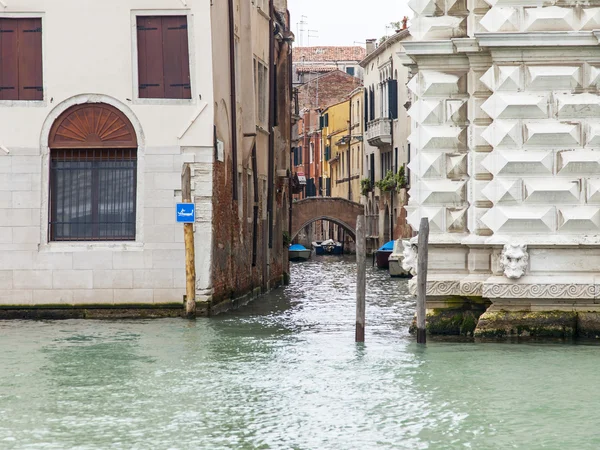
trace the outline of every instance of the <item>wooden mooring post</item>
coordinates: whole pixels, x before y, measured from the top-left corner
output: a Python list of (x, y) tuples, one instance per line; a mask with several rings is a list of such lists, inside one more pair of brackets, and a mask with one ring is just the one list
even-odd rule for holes
[[(184, 223), (185, 266), (186, 268), (186, 302), (185, 311), (186, 317), (192, 319), (196, 317), (195, 285), (196, 283), (195, 260), (194, 233), (194, 223)], [(182, 173), (182, 203), (192, 203), (191, 186), (191, 170), (189, 164), (185, 164)]]
[(365, 217), (362, 215), (357, 217), (356, 232), (356, 250), (357, 272), (356, 297), (356, 321), (355, 342), (365, 342), (365, 327), (366, 305), (365, 301), (366, 287), (366, 247), (365, 224)]
[(418, 251), (417, 288), (417, 309), (416, 313), (417, 317), (417, 343), (422, 344), (426, 344), (426, 302), (427, 280), (428, 258), (429, 224), (429, 219), (425, 217), (421, 219), (418, 238)]

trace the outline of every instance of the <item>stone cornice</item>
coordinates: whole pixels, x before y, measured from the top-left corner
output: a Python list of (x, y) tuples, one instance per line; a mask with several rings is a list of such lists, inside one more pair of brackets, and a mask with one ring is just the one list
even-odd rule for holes
[(535, 47), (578, 46), (597, 46), (599, 42), (598, 32), (585, 31), (575, 32), (549, 31), (547, 32), (529, 32), (523, 33), (519, 32), (513, 33), (504, 32), (500, 33), (476, 33), (475, 36), (480, 47)]
[(403, 43), (404, 48), (407, 55), (432, 55), (455, 54), (454, 43), (450, 40), (436, 40), (434, 41), (412, 41)]

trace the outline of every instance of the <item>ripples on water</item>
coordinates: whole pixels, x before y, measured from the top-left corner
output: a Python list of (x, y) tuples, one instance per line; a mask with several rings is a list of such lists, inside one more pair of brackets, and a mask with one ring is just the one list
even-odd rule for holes
[(66, 448), (335, 449), (409, 449), (600, 448), (600, 435), (595, 418), (600, 379), (595, 346), (556, 344), (485, 344), (429, 342), (426, 348), (418, 348), (406, 331), (414, 312), (414, 300), (407, 295), (406, 281), (390, 279), (386, 273), (368, 269), (367, 344), (354, 345), (355, 293), (355, 266), (349, 259), (321, 259), (292, 266), (293, 284), (237, 312), (214, 319), (111, 322), (89, 321), (42, 322), (0, 322), (0, 448), (62, 449)]

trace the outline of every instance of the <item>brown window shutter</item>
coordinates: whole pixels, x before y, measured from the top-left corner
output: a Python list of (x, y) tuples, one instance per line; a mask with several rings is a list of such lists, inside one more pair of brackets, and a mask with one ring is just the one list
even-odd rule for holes
[(191, 93), (189, 59), (188, 34), (187, 16), (166, 16), (162, 18), (163, 28), (164, 79), (165, 81), (165, 98), (184, 99), (191, 99)]
[(4, 19), (0, 18), (0, 100), (19, 100), (18, 55), (18, 37), (17, 20), (11, 19)]
[(43, 100), (42, 59), (42, 34), (41, 19), (36, 18), (18, 20), (18, 43), (19, 77), (19, 100)]
[(165, 98), (165, 87), (163, 69), (163, 48), (162, 41), (163, 29), (161, 17), (146, 17), (138, 16), (137, 21), (138, 61), (138, 66), (139, 98)]

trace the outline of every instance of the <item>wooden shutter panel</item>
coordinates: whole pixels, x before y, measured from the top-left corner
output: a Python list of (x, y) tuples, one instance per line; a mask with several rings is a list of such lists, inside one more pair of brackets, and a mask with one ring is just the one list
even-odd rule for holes
[(162, 21), (160, 17), (145, 17), (139, 16), (137, 19), (138, 66), (139, 98), (165, 98), (165, 87), (163, 69)]
[(162, 17), (163, 29), (163, 47), (164, 69), (165, 98), (184, 99), (191, 99), (191, 93), (189, 59), (188, 36), (187, 16), (166, 16)]
[(390, 79), (392, 80), (388, 80), (388, 92), (389, 118), (394, 119), (398, 119), (398, 85), (397, 80)]
[(18, 100), (19, 92), (18, 61), (18, 36), (17, 21), (13, 19), (4, 19), (0, 18), (0, 100)]
[(42, 59), (42, 30), (40, 18), (32, 18), (30, 19), (18, 19), (19, 81), (19, 100), (43, 100)]

